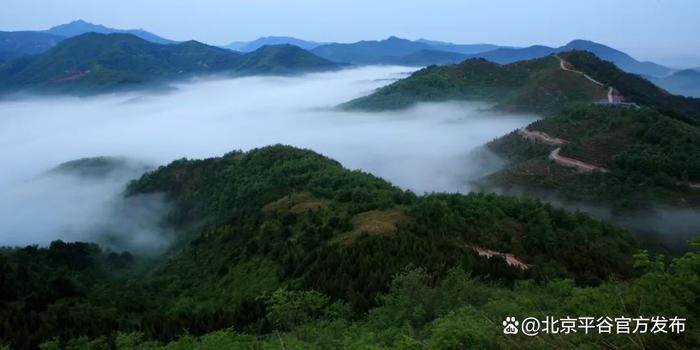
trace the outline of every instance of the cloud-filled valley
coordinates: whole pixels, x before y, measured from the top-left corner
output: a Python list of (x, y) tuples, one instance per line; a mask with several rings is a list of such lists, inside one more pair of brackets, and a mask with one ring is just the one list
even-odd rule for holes
[[(364, 170), (384, 178), (401, 187), (420, 193), (436, 191), (462, 192), (469, 189), (468, 182), (496, 169), (501, 161), (480, 147), (486, 142), (536, 120), (534, 115), (510, 115), (489, 111), (487, 105), (460, 103), (422, 104), (405, 111), (375, 113), (343, 112), (332, 109), (335, 105), (363, 95), (408, 73), (410, 68), (386, 66), (353, 69), (294, 77), (253, 77), (234, 79), (197, 80), (177, 85), (175, 90), (157, 94), (138, 92), (90, 97), (32, 97), (0, 103), (0, 155), (4, 161), (4, 170), (0, 175), (0, 191), (6, 194), (0, 200), (0, 217), (7, 218), (0, 225), (0, 245), (43, 244), (59, 238), (69, 240), (85, 239), (98, 232), (113, 229), (114, 217), (124, 219), (125, 215), (138, 215), (118, 209), (133, 205), (122, 203), (121, 194), (128, 180), (140, 176), (136, 170), (97, 180), (86, 180), (65, 175), (43, 174), (48, 170), (64, 162), (85, 157), (118, 156), (154, 166), (164, 164), (179, 158), (200, 158), (220, 155), (236, 149), (244, 150), (279, 143), (308, 148), (340, 161), (347, 168)], [(116, 228), (120, 232), (147, 232), (131, 239), (157, 240), (157, 234), (153, 232), (157, 219), (143, 218), (125, 220), (134, 223)], [(157, 212), (163, 204), (149, 199), (146, 212)]]

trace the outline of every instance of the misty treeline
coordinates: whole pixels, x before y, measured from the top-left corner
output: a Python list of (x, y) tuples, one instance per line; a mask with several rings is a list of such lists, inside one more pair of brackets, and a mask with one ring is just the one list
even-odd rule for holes
[[(366, 173), (346, 170), (339, 163), (310, 151), (283, 146), (273, 146), (201, 160), (178, 160), (145, 175), (128, 186), (127, 196), (160, 192), (174, 205), (164, 220), (177, 234), (173, 248), (161, 258), (153, 259), (103, 250), (93, 244), (55, 242), (47, 247), (6, 248), (0, 251), (0, 339), (11, 348), (123, 348), (233, 348), (250, 346), (308, 348), (385, 346), (399, 348), (460, 348), (475, 344), (489, 348), (507, 348), (515, 340), (502, 337), (501, 319), (507, 314), (516, 316), (569, 315), (621, 316), (630, 313), (688, 317), (688, 330), (696, 326), (700, 255), (692, 253), (676, 258), (639, 253), (638, 245), (628, 232), (580, 213), (569, 213), (534, 200), (482, 194), (438, 194), (419, 196)], [(602, 344), (625, 344), (626, 339), (579, 336), (516, 340), (524, 347), (541, 347), (542, 340), (555, 347), (591, 342)], [(693, 331), (677, 336), (641, 336), (637, 343), (652, 347), (685, 348), (699, 340)], [(478, 257), (473, 246), (510, 253), (530, 266), (526, 271), (506, 264), (502, 258)]]

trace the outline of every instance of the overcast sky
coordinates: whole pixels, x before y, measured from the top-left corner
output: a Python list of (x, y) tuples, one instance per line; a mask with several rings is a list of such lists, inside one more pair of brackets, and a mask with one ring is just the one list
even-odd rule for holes
[(394, 35), (411, 39), (425, 38), (463, 43), (490, 43), (521, 46), (535, 44), (557, 46), (577, 38), (594, 40), (623, 50), (641, 59), (652, 59), (670, 64), (676, 61), (700, 64), (700, 0), (589, 0), (581, 1), (543, 0), (539, 1), (509, 0), (489, 0), (467, 1), (463, 0), (397, 1), (365, 0), (341, 1), (315, 0), (269, 0), (247, 1), (219, 0), (118, 0), (108, 1), (86, 0), (3, 0), (0, 15), (0, 30), (46, 29), (54, 25), (80, 19), (117, 28), (143, 28), (168, 38), (177, 40), (194, 39), (212, 44), (219, 44), (271, 35), (288, 35), (312, 40), (349, 42), (366, 39), (379, 39)]

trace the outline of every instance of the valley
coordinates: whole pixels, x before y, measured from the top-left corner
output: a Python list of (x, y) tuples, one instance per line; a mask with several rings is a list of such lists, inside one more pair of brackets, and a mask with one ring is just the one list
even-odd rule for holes
[[(601, 2), (547, 6), (538, 3), (438, 2), (429, 4), (380, 2), (267, 4), (134, 2), (66, 5), (7, 3), (0, 35), (0, 228), (0, 350), (365, 349), (700, 349), (700, 97), (693, 28), (695, 3), (615, 5)], [(625, 321), (638, 327), (624, 332)]]

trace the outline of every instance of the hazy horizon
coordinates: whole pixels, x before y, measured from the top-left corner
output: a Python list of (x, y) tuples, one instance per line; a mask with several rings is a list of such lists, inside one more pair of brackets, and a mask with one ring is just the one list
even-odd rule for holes
[(173, 40), (196, 40), (215, 45), (222, 45), (237, 41), (248, 41), (265, 36), (289, 36), (320, 42), (353, 42), (361, 40), (382, 40), (392, 35), (413, 40), (421, 38), (466, 44), (485, 43), (509, 46), (525, 46), (536, 45), (561, 46), (574, 39), (592, 40), (623, 51), (642, 61), (649, 60), (679, 68), (700, 66), (700, 42), (691, 38), (700, 36), (700, 29), (695, 18), (700, 11), (700, 3), (686, 0), (662, 1), (619, 1), (613, 4), (607, 1), (591, 1), (562, 7), (557, 1), (549, 0), (534, 3), (503, 0), (462, 2), (447, 0), (439, 0), (428, 3), (380, 2), (359, 1), (344, 3), (328, 3), (314, 0), (293, 3), (278, 2), (259, 4), (212, 0), (205, 2), (180, 2), (175, 5), (161, 0), (139, 3), (132, 0), (106, 4), (82, 0), (72, 2), (72, 6), (49, 0), (31, 2), (7, 0), (0, 18), (0, 30), (42, 30), (78, 19), (119, 29), (144, 29)]

